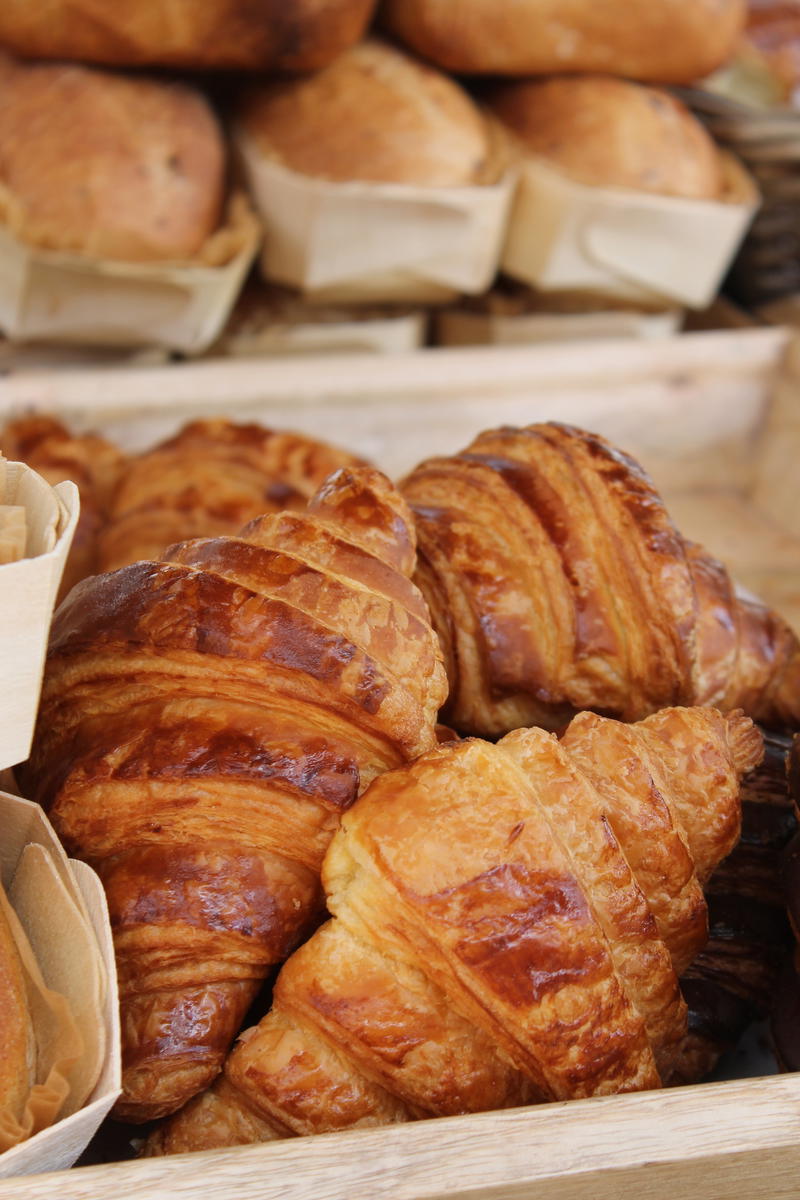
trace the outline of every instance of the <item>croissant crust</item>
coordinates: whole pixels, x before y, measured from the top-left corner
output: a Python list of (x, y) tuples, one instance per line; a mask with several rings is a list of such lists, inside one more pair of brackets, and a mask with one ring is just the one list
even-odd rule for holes
[(462, 733), (494, 736), (531, 723), (559, 730), (577, 710), (591, 709), (632, 722), (669, 705), (711, 705), (727, 711), (740, 707), (767, 727), (800, 724), (800, 643), (783, 620), (759, 601), (738, 591), (721, 563), (679, 534), (649, 477), (634, 460), (597, 435), (554, 423), (485, 431), (461, 454), (425, 461), (404, 480), (403, 491), (415, 514), (419, 541), (418, 582), (427, 598), (443, 648), (451, 691), (443, 718)]
[(207, 538), (174, 546), (165, 561), (137, 563), (82, 582), (61, 607), (54, 622), (32, 759), (23, 774), (30, 795), (44, 803), (69, 851), (94, 865), (105, 885), (114, 933), (122, 1000), (124, 1079), (117, 1115), (139, 1121), (172, 1111), (213, 1079), (261, 981), (321, 919), (323, 901), (319, 875), (325, 848), (342, 814), (375, 776), (436, 745), (436, 716), (445, 694), (444, 672), (424, 602), (409, 577), (414, 565), (414, 530), (406, 505), (386, 478), (370, 468), (342, 469), (319, 490), (308, 511), (257, 518), (237, 537)]
[(657, 1087), (670, 1073), (686, 1032), (686, 1009), (677, 974), (706, 940), (706, 912), (701, 883), (734, 845), (740, 828), (739, 779), (761, 758), (762, 739), (748, 717), (698, 708), (672, 708), (630, 727), (589, 712), (576, 717), (561, 740), (538, 728), (516, 730), (495, 744), (473, 739), (449, 742), (376, 780), (347, 814), (327, 850), (322, 873), (332, 918), (290, 957), (277, 978), (271, 1012), (234, 1047), (218, 1084), (151, 1136), (147, 1153), (167, 1153), (272, 1137)]

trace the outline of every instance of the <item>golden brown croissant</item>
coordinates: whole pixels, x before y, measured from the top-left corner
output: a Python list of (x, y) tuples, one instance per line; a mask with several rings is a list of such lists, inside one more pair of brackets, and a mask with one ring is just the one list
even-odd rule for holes
[(219, 1081), (152, 1136), (147, 1152), (154, 1154), (446, 1114), (656, 1087), (671, 1064), (685, 1030), (686, 1011), (676, 977), (707, 936), (701, 882), (736, 841), (739, 825), (739, 778), (761, 757), (761, 737), (749, 717), (710, 710), (672, 708), (630, 726), (588, 712), (575, 717), (562, 739), (537, 728), (514, 731), (495, 745), (475, 739), (446, 743), (411, 764), (380, 776), (343, 819), (322, 867), (331, 919), (291, 956), (276, 979), (272, 1011), (233, 1049)]
[(262, 514), (290, 509), (302, 509), (326, 477), (341, 466), (356, 466), (360, 461), (352, 455), (302, 434), (271, 431), (255, 423), (238, 424), (222, 419), (192, 421), (175, 436), (132, 460), (116, 493), (109, 522), (101, 537), (100, 569), (108, 571), (138, 560), (159, 557), (172, 543), (194, 537), (237, 533), (247, 521)]
[(597, 435), (555, 423), (485, 431), (463, 453), (425, 461), (406, 478), (402, 489), (416, 516), (419, 547), (417, 581), (427, 599), (444, 649), (451, 694), (442, 718), (463, 733), (494, 736), (527, 724), (560, 729), (576, 710), (591, 709), (632, 721), (670, 704), (709, 704), (726, 711), (739, 707), (766, 726), (800, 725), (800, 643), (785, 621), (754, 598), (737, 592), (725, 568), (700, 547), (686, 541), (675, 528), (649, 477), (634, 460)]
[(105, 521), (113, 493), (126, 463), (126, 455), (107, 440), (94, 434), (72, 434), (57, 420), (49, 416), (31, 415), (10, 420), (0, 434), (0, 447), (8, 459), (27, 462), (51, 484), (72, 480), (78, 486), (81, 506), (79, 519), (61, 585), (61, 594), (65, 595), (75, 583), (97, 570), (97, 540)]
[(436, 745), (436, 715), (445, 693), (444, 671), (424, 602), (410, 579), (415, 555), (413, 523), (400, 494), (372, 468), (342, 469), (330, 477), (305, 512), (263, 516), (238, 536), (192, 541), (173, 547), (165, 561), (139, 563), (82, 582), (60, 608), (54, 621), (33, 756), (21, 776), (31, 796), (44, 804), (69, 851), (94, 865), (105, 885), (114, 932), (122, 1001), (124, 1093), (116, 1114), (139, 1121), (174, 1110), (213, 1078), (269, 966), (283, 959), (322, 914), (320, 863), (340, 815), (373, 777)]

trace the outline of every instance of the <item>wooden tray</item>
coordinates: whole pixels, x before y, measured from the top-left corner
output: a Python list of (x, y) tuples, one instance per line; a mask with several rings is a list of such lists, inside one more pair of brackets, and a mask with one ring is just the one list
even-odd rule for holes
[[(759, 592), (800, 628), (800, 347), (783, 328), (688, 334), (655, 343), (606, 342), (580, 345), (423, 351), (386, 358), (370, 356), (196, 363), (187, 365), (24, 370), (0, 378), (0, 420), (24, 410), (58, 411), (74, 427), (99, 429), (130, 448), (148, 445), (194, 416), (223, 414), (326, 437), (372, 458), (392, 475), (399, 475), (424, 456), (458, 450), (477, 432), (490, 426), (556, 419), (597, 430), (637, 456), (651, 472), (681, 529), (724, 558), (741, 582)], [(54, 1175), (31, 1176), (0, 1183), (0, 1200), (196, 1197), (279, 1200), (563, 1200), (672, 1200), (681, 1195), (777, 1200), (796, 1196), (800, 1157), (800, 1075), (773, 1075), (698, 1086), (314, 1137), (196, 1155), (82, 1168)]]

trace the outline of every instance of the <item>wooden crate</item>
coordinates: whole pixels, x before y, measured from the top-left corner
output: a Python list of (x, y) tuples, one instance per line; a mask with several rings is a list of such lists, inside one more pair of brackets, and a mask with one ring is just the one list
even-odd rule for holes
[[(682, 531), (724, 558), (739, 580), (760, 593), (800, 628), (800, 345), (782, 328), (688, 334), (661, 342), (424, 351), (401, 356), (327, 358), (11, 371), (0, 382), (0, 419), (30, 409), (59, 413), (75, 427), (99, 429), (129, 447), (147, 446), (194, 415), (225, 415), (308, 432), (364, 453), (396, 477), (424, 456), (458, 450), (481, 428), (551, 419), (566, 421), (601, 432), (637, 456), (652, 473)], [(766, 1076), (691, 1087), (327, 1135), (189, 1156), (112, 1164), (0, 1183), (0, 1200), (135, 1198), (199, 1197), (273, 1200), (558, 1200), (671, 1200), (682, 1195), (737, 1199), (795, 1197), (800, 1166), (800, 1075)]]

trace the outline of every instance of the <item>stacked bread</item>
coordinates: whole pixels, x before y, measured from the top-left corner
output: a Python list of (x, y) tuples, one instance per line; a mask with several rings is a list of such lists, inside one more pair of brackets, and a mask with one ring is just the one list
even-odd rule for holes
[[(257, 228), (241, 190), (246, 182), (264, 235), (258, 273), (270, 285), (290, 288), (299, 302), (284, 323), (314, 323), (308, 304), (337, 313), (320, 318), (328, 336), (304, 335), (305, 345), (336, 345), (329, 326), (359, 319), (372, 324), (374, 304), (423, 308), (486, 294), (507, 275), (563, 304), (581, 308), (705, 306), (713, 296), (756, 197), (740, 178), (733, 182), (709, 138), (663, 85), (692, 83), (732, 57), (744, 22), (744, 0), (667, 0), (623, 6), (535, 0), (503, 7), (476, 0), (455, 9), (442, 0), (375, 6), (374, 0), (306, 0), (291, 7), (218, 0), (199, 11), (186, 0), (139, 0), (117, 13), (94, 0), (39, 0), (2, 6), (0, 50), (21, 58), (2, 60), (0, 211), (13, 254), (24, 254), (31, 281), (47, 271), (24, 311), (19, 293), (0, 306), (0, 324), (12, 338), (160, 345), (192, 353), (216, 344), (257, 251)], [(588, 234), (577, 227), (581, 196), (596, 207), (630, 207), (632, 230), (613, 253), (587, 248)], [(534, 191), (565, 183), (554, 206), (565, 210), (558, 230), (543, 210), (511, 206), (519, 172), (528, 180), (539, 166)], [(694, 286), (684, 285), (660, 267), (665, 237), (680, 238), (686, 226)], [(603, 258), (602, 269), (577, 271), (562, 261), (565, 245), (582, 258)], [(485, 93), (482, 77), (507, 79), (497, 94)], [(124, 67), (159, 69), (156, 76), (121, 74)], [(529, 265), (536, 258), (560, 261), (551, 271)], [(233, 68), (250, 72), (246, 78), (208, 75)], [(610, 240), (603, 217), (597, 239)], [(90, 277), (97, 297), (85, 302)]]

